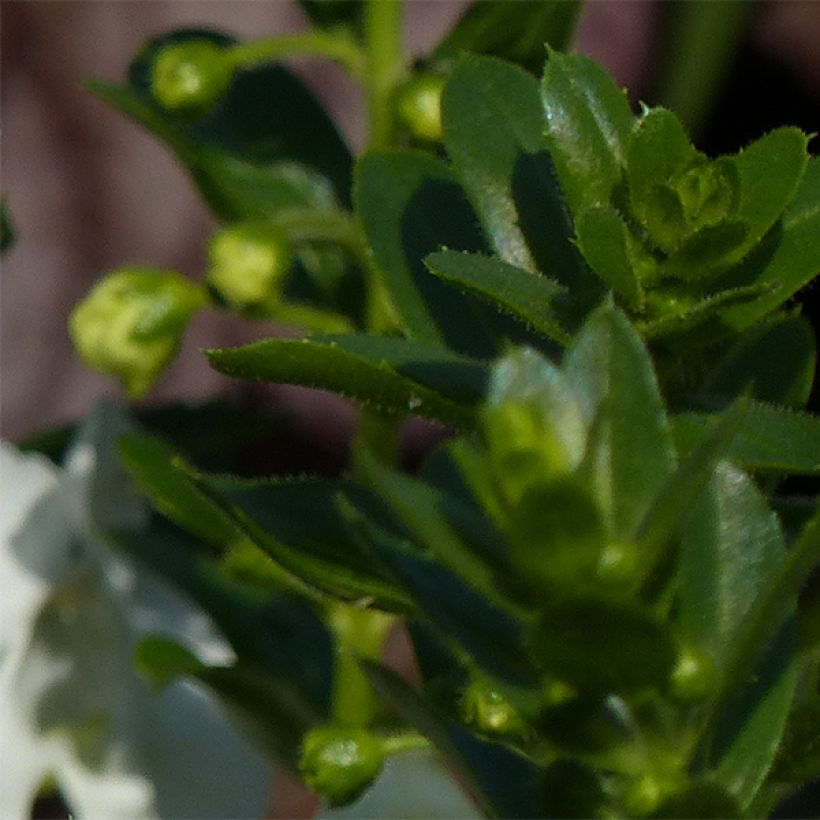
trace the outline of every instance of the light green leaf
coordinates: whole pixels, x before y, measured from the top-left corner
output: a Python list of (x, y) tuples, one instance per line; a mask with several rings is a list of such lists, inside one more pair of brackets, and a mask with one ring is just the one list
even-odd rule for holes
[(143, 637), (136, 646), (134, 661), (137, 672), (157, 690), (161, 689), (174, 680), (180, 677), (195, 675), (203, 665), (193, 652), (179, 642), (160, 634)]
[(565, 345), (571, 340), (567, 329), (573, 324), (573, 318), (566, 305), (567, 290), (549, 278), (515, 267), (495, 257), (449, 251), (444, 251), (426, 256), (424, 263), (435, 276), (491, 303), (495, 308), (514, 317), (539, 334)]
[(669, 426), (650, 357), (639, 336), (622, 313), (610, 305), (604, 305), (593, 314), (566, 353), (562, 370), (578, 397), (585, 422), (591, 428), (585, 468), (598, 503), (602, 506), (611, 535), (616, 538), (632, 538), (656, 495), (658, 488), (673, 472), (675, 461)]
[[(726, 452), (726, 456), (744, 469), (808, 475), (820, 475), (820, 418), (788, 409), (751, 401)], [(692, 452), (715, 428), (719, 417), (713, 414), (692, 412), (676, 415), (673, 421), (674, 438), (680, 453)]]
[[(407, 344), (403, 362), (397, 357), (405, 343), (400, 340), (376, 337), (370, 338), (349, 336), (305, 339), (269, 339), (239, 348), (205, 351), (212, 366), (227, 375), (331, 390), (387, 412), (421, 415), (459, 426), (469, 426), (473, 416), (472, 403), (476, 396), (468, 392), (475, 384), (476, 365), (428, 345)], [(456, 391), (458, 399), (444, 395), (436, 388), (445, 386), (449, 372), (453, 378), (449, 392)], [(435, 380), (436, 387), (425, 386), (420, 379)], [(403, 375), (402, 371), (409, 372), (412, 376)], [(464, 390), (466, 380), (468, 391)]]
[(595, 62), (579, 54), (566, 55), (550, 51), (542, 83), (543, 101), (547, 125), (547, 141), (563, 191), (574, 213), (579, 213), (582, 207), (589, 204), (609, 204), (614, 191), (621, 181), (629, 136), (635, 121), (625, 93), (617, 87), (609, 74)]
[(543, 115), (536, 80), (516, 67), (490, 58), (471, 57), (464, 60), (454, 71), (445, 88), (442, 103), (442, 111), (445, 146), (494, 251), (507, 263), (531, 271), (540, 270), (586, 300), (596, 285), (571, 242), (572, 228), (543, 135)]

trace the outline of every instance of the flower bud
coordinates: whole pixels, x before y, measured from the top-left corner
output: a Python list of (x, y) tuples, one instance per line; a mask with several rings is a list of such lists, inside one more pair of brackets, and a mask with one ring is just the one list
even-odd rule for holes
[(461, 700), (461, 711), (464, 720), (480, 732), (489, 736), (502, 737), (520, 736), (526, 733), (526, 726), (518, 710), (495, 688), (484, 680), (474, 679), (464, 691)]
[(397, 102), (397, 112), (400, 120), (416, 138), (437, 143), (442, 137), (441, 104), (442, 93), (446, 78), (437, 74), (425, 73), (415, 77), (400, 91)]
[(104, 277), (74, 309), (69, 320), (70, 334), (78, 354), (91, 368), (119, 378), (131, 399), (137, 398), (146, 392), (172, 359), (191, 314), (204, 302), (203, 292), (178, 273), (144, 268), (126, 268), (111, 273)]
[(154, 97), (165, 109), (194, 116), (203, 115), (220, 99), (230, 84), (233, 70), (224, 49), (207, 40), (192, 40), (166, 46), (158, 54), (153, 64), (151, 89)]
[(343, 805), (356, 799), (380, 772), (384, 756), (382, 740), (365, 729), (339, 726), (322, 726), (309, 731), (303, 740), (300, 770), (307, 785), (314, 791), (325, 796), (333, 806)]
[(236, 224), (220, 230), (212, 237), (209, 248), (209, 267), (206, 280), (232, 308), (242, 309), (274, 299), (281, 289), (282, 283), (292, 264), (292, 252), (287, 239), (281, 232), (269, 223), (252, 221)]
[(709, 695), (716, 680), (716, 672), (714, 663), (710, 657), (702, 652), (689, 648), (682, 651), (672, 674), (670, 683), (672, 695), (679, 700), (686, 702), (703, 700)]

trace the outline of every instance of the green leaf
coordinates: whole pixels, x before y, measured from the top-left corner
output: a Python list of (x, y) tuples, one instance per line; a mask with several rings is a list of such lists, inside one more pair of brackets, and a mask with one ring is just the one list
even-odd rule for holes
[(570, 339), (568, 329), (573, 323), (573, 318), (566, 306), (567, 289), (547, 277), (535, 274), (509, 264), (495, 257), (452, 251), (444, 251), (426, 256), (424, 263), (433, 275), (466, 291), (490, 303), (494, 307), (522, 322), (530, 329), (541, 335), (566, 345)]
[(423, 549), (469, 584), (493, 597), (493, 574), (490, 567), (460, 538), (459, 534), (448, 520), (446, 513), (448, 499), (426, 483), (386, 468), (365, 450), (360, 450), (356, 457), (356, 464), (362, 480), (374, 490), (393, 512), (402, 524)]
[(567, 599), (546, 603), (530, 636), (532, 651), (547, 671), (579, 691), (605, 694), (630, 692), (649, 687), (663, 687), (667, 682), (676, 661), (676, 646), (667, 627), (634, 605), (591, 598)]
[(813, 382), (817, 356), (813, 328), (803, 316), (776, 317), (751, 328), (739, 337), (709, 371), (700, 388), (701, 393), (707, 396), (735, 396), (747, 389), (756, 400), (795, 407), (803, 407), (809, 399)]
[(738, 400), (718, 418), (717, 422), (678, 465), (674, 473), (660, 485), (656, 494), (640, 523), (637, 534), (638, 547), (644, 558), (645, 565), (641, 568), (646, 579), (651, 579), (687, 517), (693, 505), (710, 478), (715, 465), (725, 456), (748, 408), (748, 402)]
[(785, 732), (770, 777), (774, 782), (801, 785), (820, 777), (820, 732), (816, 731), (820, 723), (820, 696), (814, 695), (811, 699), (796, 705), (789, 716)]
[[(468, 391), (475, 387), (477, 370), (474, 364), (426, 345), (414, 345), (393, 339), (349, 336), (305, 339), (269, 339), (238, 348), (205, 351), (212, 368), (236, 378), (246, 378), (332, 390), (385, 412), (421, 415), (459, 426), (470, 426), (473, 416), (472, 402), (476, 397)], [(458, 399), (442, 394), (437, 387), (443, 387), (448, 375), (454, 378), (447, 393), (458, 393)], [(436, 387), (425, 386), (422, 379), (435, 380)], [(403, 363), (397, 355), (404, 350), (409, 354)], [(403, 375), (402, 370), (412, 373), (412, 377)]]
[[(785, 544), (778, 520), (750, 479), (725, 461), (716, 468), (709, 485), (691, 513), (682, 535), (679, 594), (677, 600), (678, 623), (684, 642), (713, 658), (722, 678), (731, 668), (734, 646), (760, 593), (768, 586), (785, 558)], [(720, 717), (716, 718), (718, 728), (713, 757), (720, 782), (746, 806), (767, 772), (778, 745), (791, 703), (795, 677), (790, 665), (794, 641), (791, 635), (778, 650), (765, 656), (749, 679), (734, 680), (744, 686), (728, 694)]]
[[(820, 418), (788, 409), (751, 401), (733, 439), (726, 450), (726, 457), (745, 469), (808, 475), (820, 475)], [(708, 413), (683, 413), (675, 416), (673, 422), (674, 439), (679, 452), (686, 453), (692, 451), (715, 429), (718, 417)]]
[[(678, 226), (667, 221), (669, 215), (660, 194), (666, 187), (671, 177), (687, 168), (693, 161), (697, 154), (686, 135), (678, 118), (670, 111), (660, 108), (654, 108), (645, 113), (639, 120), (627, 143), (626, 166), (630, 204), (633, 215), (646, 227), (649, 234), (658, 246), (665, 249), (674, 245)], [(672, 191), (667, 192), (675, 201), (670, 204), (680, 206)], [(678, 212), (678, 218), (682, 219), (682, 212)]]
[(0, 253), (4, 252), (12, 246), (16, 240), (15, 231), (12, 223), (4, 200), (0, 200)]
[(625, 94), (617, 87), (609, 74), (595, 62), (579, 54), (565, 55), (550, 51), (542, 83), (542, 93), (547, 125), (546, 137), (561, 186), (573, 212), (577, 214), (585, 206), (591, 204), (608, 204), (621, 181), (629, 136), (635, 121)]
[(763, 293), (753, 302), (731, 306), (722, 313), (721, 320), (729, 328), (739, 331), (749, 327), (761, 317), (784, 303), (797, 291), (820, 273), (820, 157), (814, 157), (809, 162), (795, 194), (783, 213), (753, 252), (739, 265), (727, 274), (722, 286), (762, 283), (773, 285), (773, 289)]
[(475, 224), (475, 217), (451, 171), (440, 161), (426, 154), (394, 151), (369, 153), (358, 163), (355, 190), (356, 210), (372, 250), (374, 260), (408, 335), (421, 341), (440, 345), (445, 343), (454, 350), (472, 355), (493, 356), (497, 347), (487, 332), (482, 316), (483, 306), (457, 293), (429, 274), (422, 261), (427, 254), (448, 245), (471, 251), (484, 251), (484, 243)]
[(516, 67), (491, 58), (471, 57), (463, 61), (452, 74), (444, 90), (442, 112), (445, 146), (494, 251), (507, 263), (531, 271), (540, 270), (586, 300), (598, 288), (572, 243), (572, 226), (543, 135), (543, 115), (536, 80)]
[(245, 481), (223, 478), (206, 477), (201, 480), (253, 542), (289, 573), (300, 579), (312, 589), (347, 600), (371, 598), (379, 605), (391, 610), (407, 610), (408, 598), (396, 583), (388, 569), (351, 532), (340, 503), (342, 498), (351, 498), (364, 509), (374, 509), (374, 500), (364, 489), (349, 482), (318, 479), (275, 479), (264, 481)]
[(125, 466), (135, 479), (139, 488), (147, 494), (156, 509), (184, 529), (218, 548), (225, 549), (244, 536), (232, 520), (197, 487), (174, 450), (155, 437), (133, 433), (122, 436), (118, 442), (118, 452)]
[(591, 482), (595, 498), (602, 507), (611, 536), (618, 539), (631, 539), (656, 496), (658, 487), (672, 475), (675, 462), (669, 426), (650, 357), (638, 334), (622, 313), (610, 305), (604, 305), (591, 316), (565, 355), (562, 369), (578, 398), (582, 414), (591, 431), (587, 450), (585, 471)]
[(582, 4), (576, 0), (524, 0), (512, 5), (506, 0), (482, 0), (471, 3), (446, 36), (435, 48), (429, 58), (434, 61), (458, 58), (461, 52), (473, 52), (502, 58), (517, 63), (533, 74), (540, 75), (543, 68), (545, 42), (558, 51), (565, 49), (570, 43)]
[(648, 264), (648, 257), (643, 257), (634, 242), (624, 221), (615, 209), (606, 205), (594, 205), (581, 211), (576, 222), (577, 244), (588, 265), (606, 286), (622, 297), (631, 308), (641, 308), (643, 303), (643, 293), (639, 280), (641, 269)]
[(156, 134), (168, 144), (192, 176), (215, 214), (228, 220), (269, 215), (282, 207), (300, 205), (317, 207), (349, 202), (352, 157), (326, 112), (300, 80), (280, 66), (268, 64), (237, 72), (224, 98), (206, 117), (193, 122), (163, 110), (149, 92), (153, 62), (163, 45), (195, 39), (205, 39), (227, 48), (236, 42), (222, 34), (202, 29), (183, 29), (148, 42), (129, 67), (128, 86), (116, 86), (96, 80), (88, 83), (90, 90)]
[(362, 666), (376, 692), (407, 722), (432, 741), (444, 758), (452, 763), (469, 785), (470, 790), (485, 815), (491, 817), (520, 818), (539, 816), (541, 808), (537, 790), (539, 770), (528, 760), (498, 743), (481, 740), (444, 714), (397, 675), (384, 667), (370, 662), (363, 662)]
[(731, 158), (738, 173), (740, 188), (740, 197), (736, 215), (749, 225), (747, 248), (753, 247), (775, 223), (794, 196), (805, 170), (809, 156), (807, 152), (808, 138), (802, 131), (793, 127), (782, 127), (771, 132), (750, 145)]

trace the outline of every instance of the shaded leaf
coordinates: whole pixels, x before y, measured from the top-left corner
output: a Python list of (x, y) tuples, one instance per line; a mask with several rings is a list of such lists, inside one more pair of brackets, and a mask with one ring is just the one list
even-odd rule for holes
[(597, 289), (597, 284), (586, 269), (580, 256), (571, 242), (572, 226), (543, 135), (543, 114), (536, 80), (514, 66), (489, 58), (470, 57), (459, 64), (446, 85), (442, 101), (442, 116), (445, 146), (494, 251), (507, 263), (529, 271), (539, 270), (587, 300)]
[(500, 744), (482, 740), (443, 714), (394, 673), (380, 665), (364, 662), (363, 667), (374, 689), (385, 701), (394, 706), (402, 718), (431, 740), (445, 759), (454, 764), (467, 781), (469, 789), (487, 816), (511, 818), (522, 818), (538, 816), (540, 812), (537, 789), (539, 770), (529, 761)]
[[(726, 451), (726, 456), (745, 469), (809, 475), (820, 475), (820, 418), (807, 414), (757, 402), (750, 402), (733, 438)], [(718, 416), (707, 413), (682, 413), (673, 418), (674, 439), (680, 453), (691, 452), (716, 427)]]
[(323, 28), (332, 29), (336, 27), (348, 27), (357, 33), (361, 33), (365, 4), (360, 0), (298, 0), (299, 5), (314, 25)]
[(478, 303), (457, 293), (429, 274), (422, 261), (426, 255), (447, 245), (470, 251), (481, 251), (486, 249), (463, 190), (448, 167), (433, 157), (419, 152), (369, 152), (358, 163), (355, 190), (356, 209), (372, 251), (374, 260), (408, 335), (421, 341), (438, 344), (446, 343), (452, 350), (478, 356), (493, 356), (497, 346), (487, 332)]
[(512, 5), (506, 0), (481, 0), (470, 4), (442, 41), (433, 50), (430, 60), (454, 59), (464, 51), (500, 57), (519, 64), (533, 74), (540, 75), (543, 68), (545, 43), (560, 51), (569, 45), (582, 4), (576, 0), (523, 0)]

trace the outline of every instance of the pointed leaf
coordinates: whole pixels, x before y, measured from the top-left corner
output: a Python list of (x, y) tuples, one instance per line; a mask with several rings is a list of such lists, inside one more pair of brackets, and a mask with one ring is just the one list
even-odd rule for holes
[(563, 190), (573, 212), (578, 213), (587, 204), (609, 204), (613, 193), (621, 181), (628, 140), (634, 121), (625, 93), (617, 87), (608, 73), (595, 62), (579, 54), (566, 55), (550, 51), (542, 83), (543, 102), (547, 125), (547, 142)]
[[(475, 399), (475, 394), (466, 399), (464, 386), (475, 386), (476, 366), (428, 346), (408, 346), (407, 362), (394, 365), (394, 355), (402, 346), (401, 341), (375, 337), (359, 344), (350, 341), (354, 337), (300, 339), (269, 339), (239, 348), (205, 351), (212, 366), (227, 375), (331, 390), (387, 412), (421, 415), (459, 426), (469, 426), (473, 415), (470, 401)], [(419, 378), (436, 379), (437, 386), (441, 386), (449, 369), (453, 376), (452, 386), (462, 399), (453, 399), (411, 377), (401, 374), (403, 368)], [(415, 360), (412, 352), (420, 353)]]
[[(808, 475), (820, 475), (820, 417), (757, 402), (750, 403), (726, 452), (727, 457), (744, 469)], [(678, 450), (683, 453), (690, 452), (715, 429), (719, 417), (706, 413), (684, 413), (675, 416), (673, 423), (674, 437)]]
[(440, 161), (426, 154), (394, 151), (369, 153), (362, 158), (357, 167), (355, 192), (356, 210), (373, 253), (374, 260), (408, 335), (419, 340), (437, 344), (445, 343), (454, 350), (474, 355), (492, 356), (496, 349), (481, 320), (482, 312), (478, 303), (455, 292), (429, 274), (421, 261), (426, 255), (447, 245), (470, 251), (484, 251), (484, 242), (475, 224), (475, 218), (452, 172)]
[(638, 278), (638, 267), (640, 263), (626, 224), (614, 208), (604, 205), (598, 205), (583, 209), (576, 221), (577, 244), (587, 263), (605, 286), (624, 298), (629, 307), (638, 308), (642, 306), (643, 294)]
[(582, 4), (576, 0), (524, 0), (512, 5), (506, 0), (482, 0), (471, 3), (446, 36), (433, 50), (430, 60), (456, 59), (463, 51), (500, 57), (517, 63), (532, 73), (539, 76), (543, 68), (545, 43), (560, 51), (569, 45)]
[(90, 89), (161, 137), (171, 147), (193, 177), (212, 209), (222, 218), (233, 219), (270, 214), (282, 206), (326, 206), (350, 201), (351, 155), (322, 106), (297, 78), (281, 66), (268, 64), (237, 72), (223, 100), (203, 119), (191, 122), (163, 110), (150, 94), (151, 68), (160, 49), (167, 44), (194, 39), (206, 39), (226, 49), (236, 42), (222, 34), (202, 29), (183, 29), (150, 41), (133, 61), (129, 69), (128, 86), (120, 87), (97, 81), (90, 82)]
[(725, 285), (763, 283), (772, 285), (775, 289), (763, 293), (751, 303), (732, 306), (722, 313), (721, 319), (725, 325), (737, 331), (750, 326), (762, 316), (784, 303), (797, 291), (812, 280), (820, 271), (820, 157), (813, 157), (809, 162), (796, 192), (780, 218), (766, 235), (755, 250), (739, 265), (728, 274)]
[(611, 535), (616, 538), (631, 539), (656, 495), (657, 489), (672, 473), (675, 463), (669, 426), (650, 357), (639, 336), (621, 312), (606, 304), (593, 314), (565, 355), (563, 371), (579, 399), (583, 416), (592, 429), (587, 455), (589, 477), (597, 500), (604, 510)]
[(445, 146), (494, 251), (507, 263), (529, 271), (539, 270), (585, 298), (597, 288), (571, 241), (572, 227), (543, 136), (543, 117), (536, 80), (516, 67), (494, 59), (473, 57), (465, 60), (454, 71), (445, 88), (442, 109)]
[(424, 263), (433, 275), (489, 302), (497, 309), (514, 317), (542, 336), (567, 344), (570, 338), (567, 328), (573, 324), (573, 317), (566, 307), (566, 289), (547, 277), (532, 273), (504, 262), (500, 258), (452, 251), (443, 251), (426, 256)]
[(796, 407), (804, 407), (810, 396), (817, 358), (813, 329), (803, 316), (778, 317), (749, 329), (733, 344), (711, 369), (699, 389), (706, 396), (734, 396), (749, 388), (752, 397), (761, 401)]
[(456, 722), (447, 717), (394, 673), (380, 665), (364, 662), (363, 668), (376, 692), (389, 704), (395, 708), (403, 719), (431, 740), (445, 759), (454, 763), (461, 775), (465, 778), (484, 813), (491, 817), (522, 818), (538, 816), (540, 808), (538, 792), (538, 769), (529, 761), (500, 744), (479, 739)]

